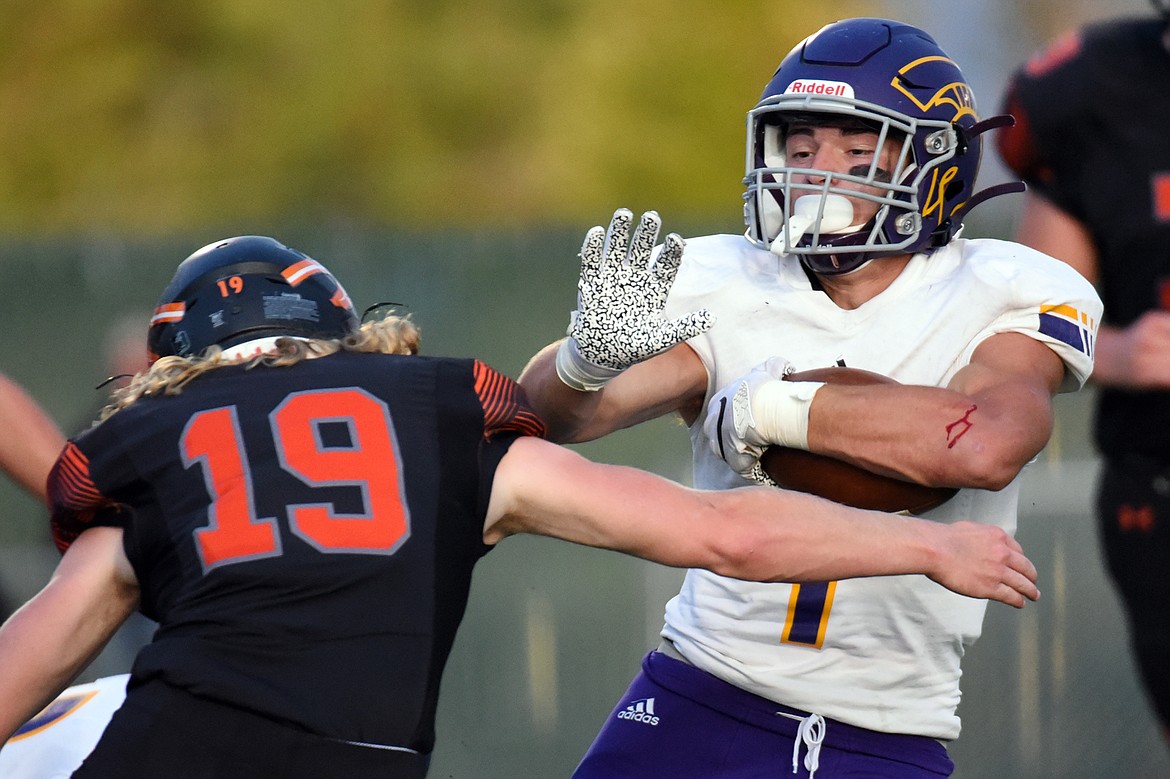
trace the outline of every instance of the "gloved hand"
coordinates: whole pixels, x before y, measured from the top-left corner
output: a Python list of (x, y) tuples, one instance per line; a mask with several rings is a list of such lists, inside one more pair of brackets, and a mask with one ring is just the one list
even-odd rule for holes
[(681, 261), (685, 242), (676, 233), (668, 234), (655, 263), (651, 261), (661, 223), (659, 215), (654, 211), (644, 212), (631, 240), (629, 235), (633, 212), (623, 208), (616, 211), (607, 231), (596, 225), (587, 232), (581, 251), (581, 272), (578, 288), (578, 306), (571, 316), (567, 338), (558, 351), (556, 365), (559, 377), (569, 386), (584, 391), (596, 391), (628, 367), (708, 330), (714, 319), (706, 308), (669, 320), (662, 318), (665, 302)]
[(735, 471), (746, 477), (761, 481), (760, 457), (769, 445), (778, 445), (807, 449), (808, 412), (814, 394), (822, 386), (821, 382), (783, 382), (784, 375), (794, 372), (791, 363), (783, 358), (774, 356), (715, 393), (708, 405), (704, 430), (713, 452), (721, 457)]

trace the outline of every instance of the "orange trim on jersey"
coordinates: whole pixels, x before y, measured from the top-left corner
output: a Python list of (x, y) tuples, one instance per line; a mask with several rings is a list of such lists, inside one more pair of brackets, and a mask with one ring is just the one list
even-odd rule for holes
[(89, 460), (73, 442), (68, 442), (59, 459), (58, 468), (58, 478), (54, 480), (55, 487), (59, 485), (61, 489), (55, 489), (55, 498), (57, 503), (73, 508), (88, 508), (103, 497), (90, 478), (88, 470)]
[(1052, 45), (1042, 52), (1030, 58), (1026, 63), (1025, 72), (1032, 77), (1040, 76), (1058, 67), (1076, 56), (1081, 51), (1081, 39), (1079, 31), (1075, 30), (1066, 33), (1058, 38)]
[(64, 553), (79, 534), (92, 525), (96, 512), (100, 509), (113, 507), (117, 504), (100, 492), (90, 477), (88, 457), (72, 441), (68, 441), (50, 474), (48, 488), (52, 514), (50, 520), (53, 540), (60, 552)]
[(1153, 204), (1153, 218), (1160, 222), (1170, 222), (1170, 172), (1159, 172), (1151, 175), (1151, 185)]
[(475, 390), (484, 412), (484, 437), (488, 439), (501, 431), (513, 431), (526, 435), (546, 437), (547, 429), (543, 421), (528, 404), (518, 384), (476, 359), (474, 366)]

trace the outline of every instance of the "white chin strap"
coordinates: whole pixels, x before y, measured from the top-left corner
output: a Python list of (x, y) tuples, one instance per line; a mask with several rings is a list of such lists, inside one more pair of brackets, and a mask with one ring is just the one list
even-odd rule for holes
[(292, 336), (271, 336), (250, 340), (222, 350), (222, 358), (226, 360), (241, 360), (250, 359), (273, 350), (276, 342), (280, 338), (293, 338), (304, 341), (309, 339)]
[(822, 234), (839, 232), (851, 226), (854, 218), (853, 206), (846, 197), (834, 194), (811, 194), (798, 197), (793, 205), (793, 212), (775, 239), (770, 245), (770, 251), (778, 255), (786, 254), (786, 248), (794, 247), (799, 239), (815, 227)]

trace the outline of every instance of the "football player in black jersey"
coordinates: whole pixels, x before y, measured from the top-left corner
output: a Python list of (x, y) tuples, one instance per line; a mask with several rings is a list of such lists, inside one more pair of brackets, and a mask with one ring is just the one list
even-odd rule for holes
[(1000, 157), (1030, 185), (1016, 236), (1019, 241), (1070, 263), (1098, 287), (1106, 316), (1098, 332), (1093, 382), (1100, 388), (1093, 435), (1105, 463), (1096, 500), (1100, 535), (1107, 567), (1126, 608), (1134, 657), (1166, 738), (1170, 742), (1170, 550), (1170, 133), (1170, 1), (1154, 0), (1159, 18), (1129, 18), (1097, 23), (1069, 33), (1021, 67), (1009, 84), (1004, 106), (1018, 121), (998, 136)]
[(998, 528), (964, 522), (949, 525), (859, 510), (764, 486), (713, 494), (692, 490), (635, 469), (595, 464), (542, 438), (544, 427), (517, 384), (477, 360), (418, 357), (418, 332), (409, 320), (394, 316), (360, 325), (347, 293), (322, 264), (267, 237), (245, 236), (210, 244), (183, 261), (163, 295), (148, 330), (153, 366), (119, 390), (98, 424), (68, 442), (49, 479), (53, 535), (64, 556), (50, 583), (0, 630), (0, 738), (5, 738), (62, 688), (136, 607), (160, 625), (136, 659), (123, 704), (76, 776), (99, 777), (273, 776), (422, 777), (427, 770), (440, 678), (467, 601), (472, 566), (496, 543), (512, 533), (536, 533), (620, 551), (675, 566), (700, 566), (745, 579), (815, 580), (919, 572), (972, 597), (993, 598), (1018, 607), (1037, 596), (1034, 569), (1015, 542)]

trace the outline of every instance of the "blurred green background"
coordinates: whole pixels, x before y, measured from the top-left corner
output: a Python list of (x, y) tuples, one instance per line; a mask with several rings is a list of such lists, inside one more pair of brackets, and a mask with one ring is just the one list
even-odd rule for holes
[[(986, 114), (995, 109), (1005, 76), (1033, 49), (1079, 21), (1149, 8), (1143, 0), (822, 2), (682, 0), (492, 0), (462, 4), (443, 0), (192, 0), (178, 5), (142, 0), (6, 0), (0, 7), (0, 253), (0, 369), (24, 385), (69, 432), (84, 426), (102, 401), (101, 379), (121, 371), (117, 348), (130, 344), (138, 355), (146, 315), (179, 259), (212, 240), (241, 233), (271, 234), (325, 261), (344, 280), (358, 307), (391, 300), (416, 317), (429, 354), (474, 355), (515, 377), (533, 352), (562, 333), (574, 301), (580, 236), (619, 207), (660, 210), (668, 228), (686, 235), (741, 231), (744, 115), (790, 46), (828, 21), (855, 15), (889, 16), (926, 27), (963, 66)], [(960, 778), (1170, 777), (1170, 763), (1135, 681), (1121, 616), (1101, 569), (1088, 505), (1096, 463), (1086, 432), (1091, 397), (1059, 398), (1057, 436), (1027, 477), (1020, 536), (1041, 570), (1044, 600), (1022, 613), (992, 605), (983, 637), (966, 662), (963, 736), (952, 748)], [(664, 606), (682, 573), (623, 557), (542, 539), (516, 538), (491, 553), (478, 569), (470, 608), (444, 683), (433, 777), (566, 777), (655, 640)], [(0, 483), (0, 584), (24, 598), (45, 583), (53, 563), (43, 509), (5, 480)], [(685, 482), (689, 479), (689, 443), (682, 425), (666, 418), (579, 448), (594, 459), (638, 465)], [(992, 202), (975, 213), (968, 234), (1006, 237), (1011, 232), (1012, 202)], [(87, 675), (126, 670), (126, 641), (112, 647)], [(985, 155), (984, 184), (1004, 176), (991, 152)]]

